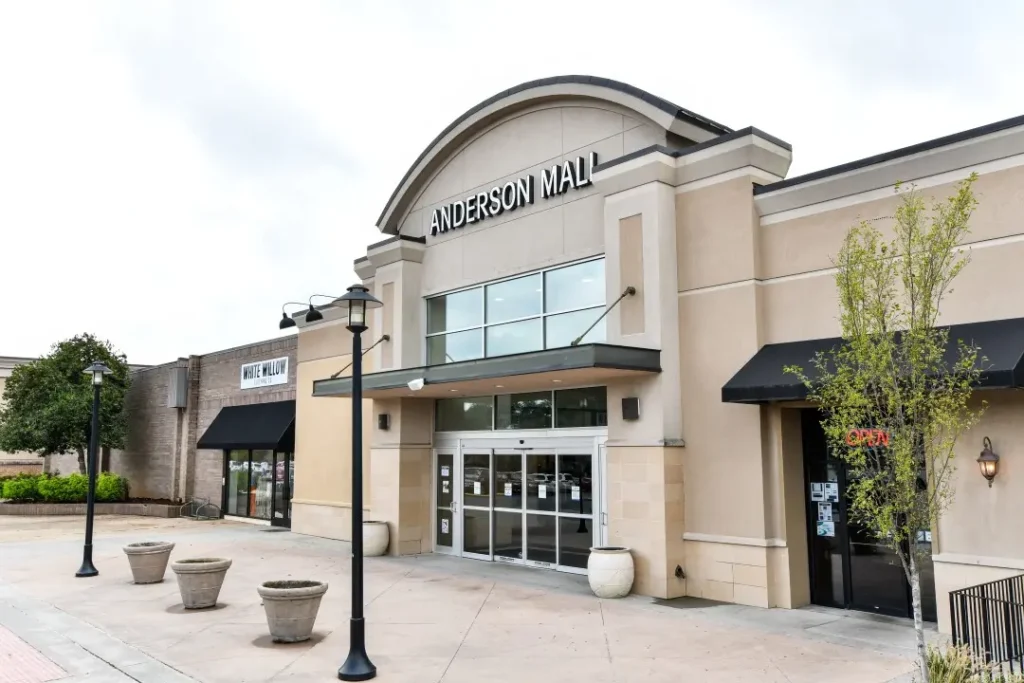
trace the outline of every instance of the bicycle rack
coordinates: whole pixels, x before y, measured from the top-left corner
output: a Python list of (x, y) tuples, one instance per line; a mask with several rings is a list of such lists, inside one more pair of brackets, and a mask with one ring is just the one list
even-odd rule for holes
[(208, 498), (196, 498), (194, 497), (180, 507), (179, 514), (180, 517), (185, 517), (201, 521), (220, 519), (222, 515), (220, 507), (211, 503)]

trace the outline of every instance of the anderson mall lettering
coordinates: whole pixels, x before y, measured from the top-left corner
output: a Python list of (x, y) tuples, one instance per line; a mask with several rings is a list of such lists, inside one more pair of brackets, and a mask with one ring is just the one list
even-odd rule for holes
[[(534, 176), (529, 175), (501, 185), (435, 209), (432, 214), (430, 235), (434, 236), (494, 216), (534, 203), (535, 187)], [(541, 198), (548, 198), (590, 185), (593, 169), (597, 163), (597, 152), (590, 152), (587, 158), (580, 156), (552, 166), (542, 172), (540, 192)]]

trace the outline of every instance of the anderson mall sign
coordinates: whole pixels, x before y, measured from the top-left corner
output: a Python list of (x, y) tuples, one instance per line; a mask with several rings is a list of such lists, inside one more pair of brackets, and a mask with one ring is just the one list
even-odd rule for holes
[[(465, 226), (534, 203), (535, 189), (534, 175), (528, 175), (506, 183), (435, 209), (432, 214), (430, 232), (432, 236)], [(597, 163), (597, 152), (590, 152), (587, 158), (580, 156), (543, 170), (541, 177), (540, 198), (548, 198), (590, 185), (593, 169)]]

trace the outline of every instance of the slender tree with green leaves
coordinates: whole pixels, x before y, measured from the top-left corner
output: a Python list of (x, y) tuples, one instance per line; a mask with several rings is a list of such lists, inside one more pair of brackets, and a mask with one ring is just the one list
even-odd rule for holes
[(104, 362), (113, 372), (106, 378), (101, 392), (100, 415), (100, 447), (123, 448), (127, 427), (125, 397), (130, 381), (127, 359), (108, 342), (89, 334), (83, 334), (55, 344), (50, 354), (37, 360), (15, 367), (6, 382), (0, 406), (0, 451), (32, 451), (41, 456), (77, 452), (80, 473), (86, 474), (85, 455), (91, 435), (91, 409), (93, 397), (91, 377), (83, 371), (95, 361)]
[[(850, 229), (834, 262), (843, 342), (830, 351), (816, 355), (808, 369), (787, 366), (786, 371), (799, 377), (808, 389), (809, 400), (819, 405), (830, 452), (846, 463), (851, 476), (847, 489), (849, 515), (895, 552), (910, 583), (920, 676), (928, 681), (927, 654), (923, 628), (920, 571), (928, 533), (953, 496), (954, 448), (959, 438), (979, 419), (985, 404), (972, 402), (972, 393), (986, 360), (970, 340), (950, 340), (948, 328), (939, 327), (940, 307), (954, 280), (969, 262), (969, 252), (961, 246), (969, 232), (969, 221), (977, 202), (972, 190), (976, 174), (958, 184), (956, 194), (929, 207), (915, 189), (896, 188), (900, 198), (890, 238), (872, 223), (864, 222)], [(851, 429), (875, 430), (869, 438), (848, 438)]]

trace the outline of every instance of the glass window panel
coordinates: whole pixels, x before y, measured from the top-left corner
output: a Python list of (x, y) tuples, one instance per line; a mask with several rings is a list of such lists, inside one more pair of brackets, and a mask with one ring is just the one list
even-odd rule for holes
[(463, 552), (490, 555), (490, 512), (485, 510), (464, 509), (463, 514)]
[(464, 506), (490, 507), (490, 454), (465, 454), (463, 468), (463, 502)]
[(428, 365), (439, 365), (452, 362), (477, 359), (483, 357), (483, 329), (476, 329), (450, 334), (427, 337), (427, 359)]
[(225, 515), (247, 516), (247, 501), (249, 494), (249, 450), (232, 450), (228, 455), (228, 471), (226, 484), (227, 488), (225, 506)]
[(527, 493), (527, 509), (546, 511), (555, 511), (557, 493), (555, 484), (556, 478), (555, 455), (533, 454), (527, 453), (526, 458), (526, 470), (524, 478), (526, 483)]
[[(546, 348), (560, 348), (570, 346), (572, 341), (586, 331), (601, 315), (605, 311), (603, 307), (595, 308), (547, 317), (545, 321), (546, 330)], [(607, 318), (602, 318), (585, 336), (580, 343), (601, 343), (606, 341), (606, 326)]]
[(563, 566), (586, 568), (590, 548), (593, 544), (593, 520), (589, 518), (579, 518), (559, 517), (559, 556), (558, 563)]
[(605, 263), (604, 258), (550, 271), (545, 274), (545, 312), (550, 313), (576, 309), (593, 306), (603, 306), (605, 302)]
[(253, 450), (252, 455), (252, 467), (250, 517), (270, 520), (272, 511), (272, 489), (274, 453), (270, 450)]
[(522, 506), (522, 468), (521, 455), (517, 453), (513, 455), (505, 454), (495, 455), (495, 497), (494, 504), (496, 508), (509, 508), (521, 510)]
[(486, 328), (486, 355), (489, 357), (514, 354), (543, 349), (543, 333), (542, 318), (506, 324)]
[(522, 537), (523, 531), (523, 516), (521, 512), (510, 512), (494, 511), (494, 555), (497, 556), (518, 559), (522, 559), (523, 555)]
[(497, 323), (540, 315), (542, 311), (542, 286), (540, 273), (498, 283), (486, 287), (486, 320), (488, 324)]
[(477, 397), (442, 399), (438, 399), (435, 404), (435, 431), (457, 431), (492, 430), (493, 398), (488, 397)]
[(483, 309), (482, 302), (482, 287), (433, 298), (427, 299), (427, 330), (428, 334), (468, 328), (481, 325)]
[(530, 393), (507, 395), (500, 395), (496, 397), (495, 429), (546, 429), (552, 426), (551, 392), (536, 392)]
[(527, 514), (527, 535), (526, 560), (555, 564), (557, 560), (556, 546), (557, 520), (555, 516)]
[(555, 428), (592, 427), (602, 427), (607, 426), (607, 390), (604, 386), (554, 391), (555, 409)]
[(558, 489), (559, 511), (564, 513), (583, 514), (592, 514), (592, 492), (593, 488), (592, 467), (592, 455), (558, 455)]

